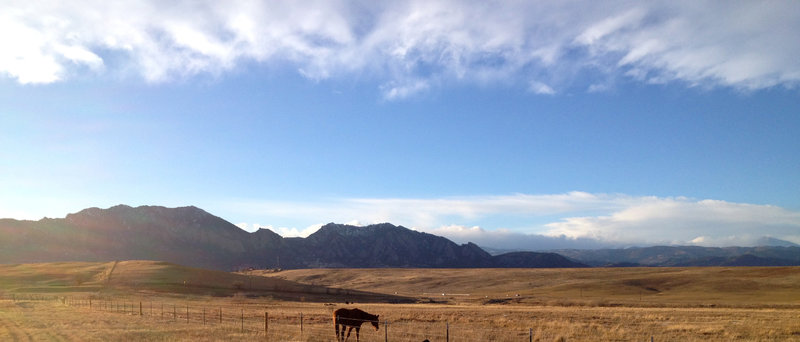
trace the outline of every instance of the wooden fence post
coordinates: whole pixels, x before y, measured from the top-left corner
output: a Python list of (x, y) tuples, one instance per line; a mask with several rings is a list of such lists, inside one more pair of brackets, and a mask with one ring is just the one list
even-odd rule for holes
[(534, 341), (532, 339), (532, 328), (529, 328), (529, 342), (530, 342)]
[(189, 308), (187, 304), (186, 309), (186, 323), (189, 323)]
[(301, 311), (300, 316), (300, 331), (301, 339), (302, 341), (303, 333), (303, 314)]
[(139, 315), (140, 317), (143, 316), (142, 303), (140, 300), (139, 305)]
[(219, 323), (222, 324), (222, 310), (220, 306), (219, 309)]
[(449, 342), (449, 322), (446, 322), (446, 341)]
[(388, 342), (388, 320), (385, 320), (385, 330), (384, 328), (385, 334), (385, 342)]
[(176, 307), (173, 303), (173, 321), (176, 321)]
[(207, 309), (203, 308), (202, 316), (203, 320), (203, 324), (206, 325), (206, 310)]
[(268, 312), (265, 311), (265, 339), (268, 335)]
[(243, 310), (244, 309), (241, 309), (241, 331), (244, 332), (244, 322), (243, 317), (244, 319)]

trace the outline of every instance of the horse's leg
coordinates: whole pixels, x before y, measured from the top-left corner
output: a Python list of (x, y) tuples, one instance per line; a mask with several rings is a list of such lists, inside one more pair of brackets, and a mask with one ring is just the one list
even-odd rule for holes
[(352, 326), (347, 326), (347, 335), (344, 340), (344, 341), (348, 341), (346, 340), (349, 339), (350, 334), (353, 328)]
[(360, 326), (358, 326), (354, 329), (356, 329), (356, 332), (357, 342), (359, 342), (359, 338)]
[(341, 341), (340, 340), (339, 333), (339, 325), (335, 318), (334, 320), (335, 330), (335, 334), (337, 342)]

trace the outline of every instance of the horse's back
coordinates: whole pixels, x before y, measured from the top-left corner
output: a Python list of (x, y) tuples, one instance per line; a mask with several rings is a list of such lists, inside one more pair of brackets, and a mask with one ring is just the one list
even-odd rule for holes
[(349, 318), (351, 315), (351, 309), (341, 308), (334, 311), (334, 316), (336, 317)]
[(334, 315), (338, 317), (351, 318), (360, 318), (362, 317), (367, 313), (357, 308), (352, 309), (342, 308), (341, 308), (334, 311)]

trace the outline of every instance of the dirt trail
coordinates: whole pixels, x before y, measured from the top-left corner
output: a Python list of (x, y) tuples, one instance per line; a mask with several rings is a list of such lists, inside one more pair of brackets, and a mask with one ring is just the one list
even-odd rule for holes
[(111, 281), (112, 275), (119, 261), (114, 261), (114, 262), (109, 271), (106, 277), (105, 284), (107, 286), (109, 285)]

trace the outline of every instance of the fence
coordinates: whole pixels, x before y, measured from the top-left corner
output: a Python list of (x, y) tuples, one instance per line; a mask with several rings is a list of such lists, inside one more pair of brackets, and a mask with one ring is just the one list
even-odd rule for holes
[[(253, 307), (249, 305), (235, 306), (231, 304), (216, 306), (202, 306), (163, 302), (44, 296), (26, 296), (14, 295), (11, 299), (17, 301), (53, 301), (76, 309), (113, 314), (137, 316), (143, 319), (180, 324), (186, 324), (247, 334), (269, 341), (336, 341), (332, 314), (312, 313), (297, 313)], [(534, 329), (504, 329), (500, 331), (470, 324), (456, 324), (445, 321), (431, 320), (407, 320), (381, 320), (377, 331), (370, 322), (365, 322), (360, 329), (360, 341), (430, 341), (461, 342), (484, 341), (534, 341)], [(354, 328), (348, 340), (356, 338)], [(536, 331), (536, 336), (540, 337), (542, 331)]]

